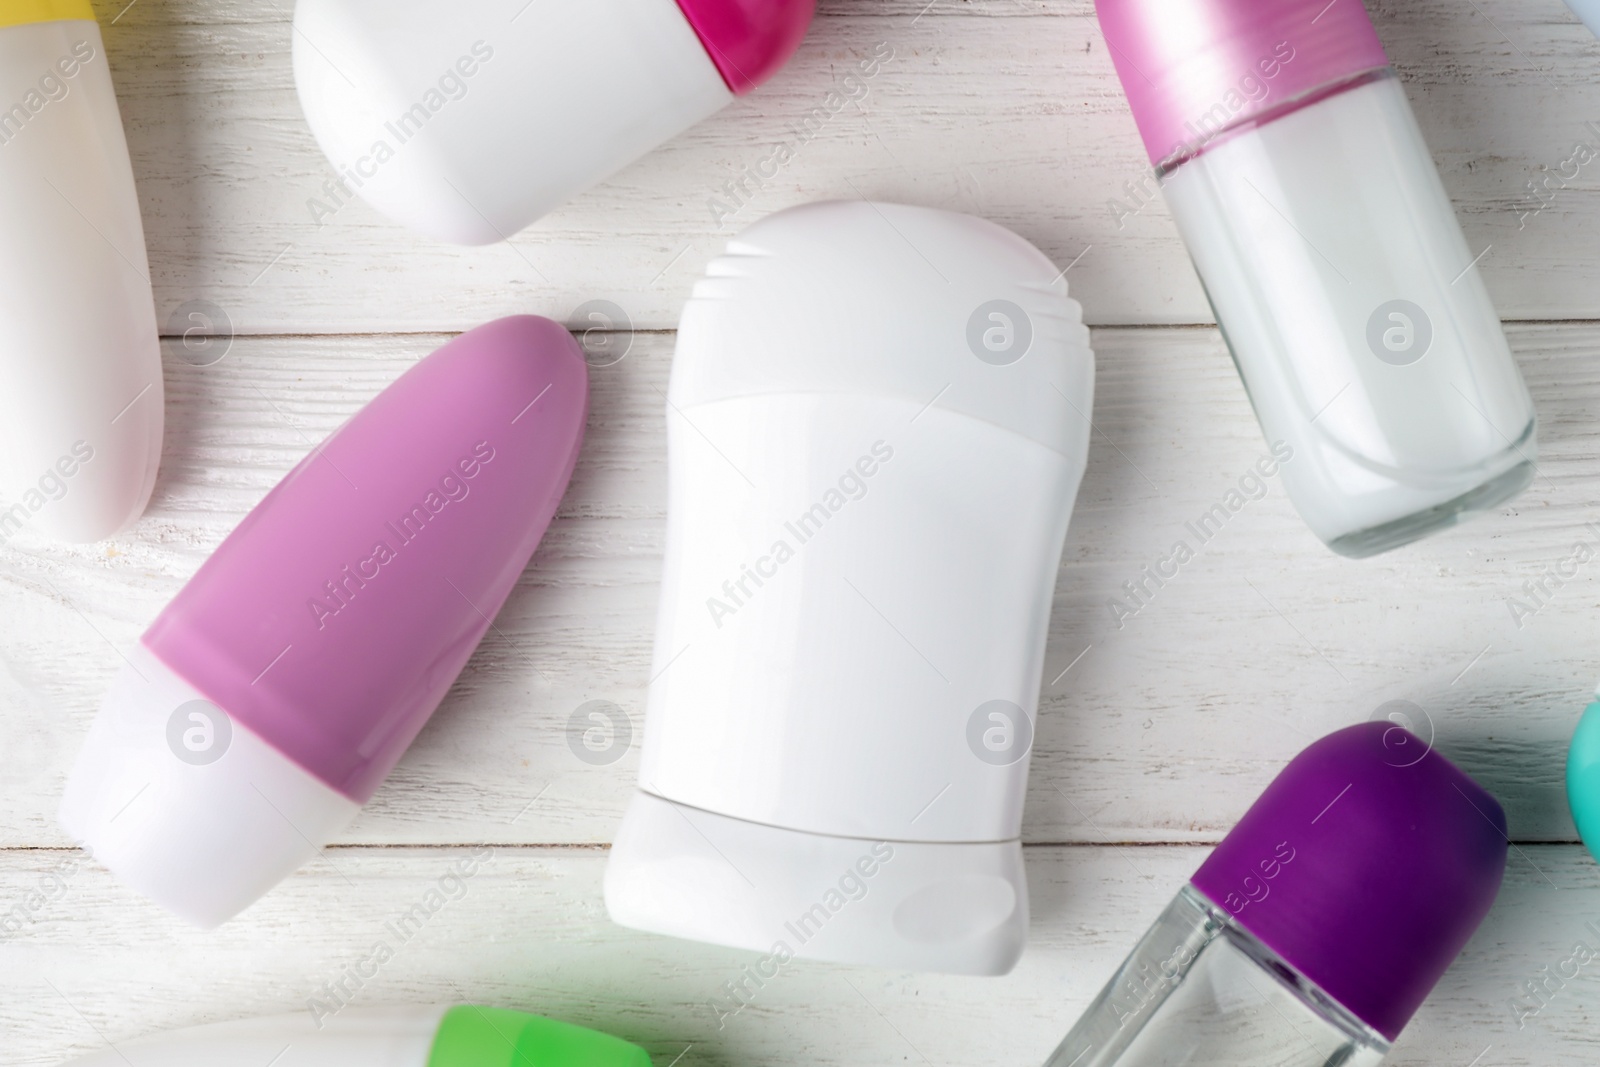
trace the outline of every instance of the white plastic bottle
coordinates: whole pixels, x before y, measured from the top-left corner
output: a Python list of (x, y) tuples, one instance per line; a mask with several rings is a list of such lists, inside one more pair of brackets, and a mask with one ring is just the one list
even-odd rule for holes
[(816, 0), (453, 0), (296, 0), (293, 57), (296, 85), (309, 125), (337, 173), (307, 207), (321, 227), (358, 195), (388, 217), (433, 238), (472, 246), (507, 240), (542, 216), (767, 81), (793, 56), (811, 20)]
[(163, 434), (163, 387), (159, 344), (137, 194), (104, 46), (89, 0), (17, 0), (0, 8), (0, 233), (5, 237), (0, 262), (0, 546), (28, 526), (67, 541), (90, 542), (112, 536), (140, 516), (154, 486)]
[(1313, 531), (1338, 553), (1360, 557), (1394, 548), (1507, 501), (1530, 482), (1536, 460), (1535, 413), (1496, 314), (1409, 106), (1362, 3), (1308, 0), (1096, 0), (1100, 21), (1159, 180), (1269, 440), (1287, 442), (1296, 456), (1284, 469), (1285, 488)]

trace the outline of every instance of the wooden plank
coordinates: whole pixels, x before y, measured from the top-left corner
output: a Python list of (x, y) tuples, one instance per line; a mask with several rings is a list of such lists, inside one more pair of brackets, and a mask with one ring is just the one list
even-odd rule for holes
[[(1425, 709), (1439, 744), (1502, 797), (1519, 840), (1574, 841), (1561, 783), (1566, 741), (1597, 675), (1599, 571), (1584, 567), (1519, 629), (1506, 601), (1564, 557), (1600, 512), (1600, 468), (1591, 414), (1600, 395), (1600, 328), (1518, 325), (1511, 333), (1543, 420), (1541, 477), (1512, 507), (1375, 561), (1347, 562), (1324, 550), (1299, 521), (1276, 479), (1120, 630), (1108, 603), (1184, 533), (1184, 524), (1234, 487), (1265, 446), (1217, 333), (1209, 329), (1096, 330), (1100, 374), (1091, 457), (1057, 583), (1025, 833), (1030, 842), (1213, 841), (1229, 828), (1278, 768), (1308, 741), (1401, 699)], [(636, 782), (666, 503), (663, 398), (670, 362), (671, 335), (639, 334), (622, 363), (595, 371), (589, 436), (571, 491), (534, 562), (439, 714), (346, 837), (349, 843), (601, 843), (609, 840)], [(119, 656), (230, 529), (310, 447), (442, 337), (241, 338), (223, 361), (203, 369), (170, 358), (168, 454), (151, 512), (130, 535), (101, 546), (69, 549), (26, 534), (0, 548), (0, 702), (9, 712), (0, 751), (0, 845), (65, 845), (52, 817), (63, 779)], [(590, 766), (569, 749), (568, 720), (591, 699), (614, 701), (633, 719), (633, 746), (612, 765)], [(506, 821), (540, 798), (513, 827)]]
[[(1027, 850), (1033, 918), (1028, 949), (1015, 972), (1001, 979), (962, 978), (793, 961), (723, 1024), (712, 1005), (759, 955), (635, 933), (609, 923), (599, 897), (604, 851), (495, 848), (466, 880), (448, 879), (471, 849), (337, 849), (217, 932), (195, 932), (136, 899), (91, 864), (62, 875), (72, 853), (0, 851), (0, 914), (37, 892), (46, 899), (1, 946), (0, 997), (8, 1064), (41, 1067), (152, 1031), (252, 1015), (305, 1012), (322, 990), (389, 943), (393, 956), (348, 996), (351, 1008), (474, 1001), (532, 1010), (611, 1031), (645, 1045), (659, 1067), (726, 1064), (1040, 1064), (1206, 852), (1200, 847), (1038, 847)], [(1513, 1067), (1558, 1067), (1593, 1063), (1590, 1012), (1598, 980), (1590, 965), (1519, 1025), (1512, 1001), (1528, 999), (1520, 987), (1569, 957), (1576, 941), (1595, 947), (1600, 885), (1593, 861), (1576, 846), (1534, 846), (1514, 855), (1496, 908), (1396, 1046), (1390, 1063), (1405, 1067)], [(444, 901), (406, 940), (387, 927), (435, 888)]]
[[(1064, 266), (1083, 254), (1070, 279), (1092, 323), (1209, 322), (1209, 312), (1165, 208), (1157, 202), (1124, 220), (1109, 206), (1148, 170), (1088, 0), (901, 0), (869, 5), (829, 0), (796, 60), (770, 84), (545, 219), (508, 246), (462, 250), (412, 236), (356, 201), (328, 220), (313, 208), (332, 172), (304, 124), (291, 82), (289, 1), (195, 0), (182, 4), (98, 0), (139, 182), (160, 317), (197, 298), (219, 305), (240, 333), (458, 330), (513, 311), (535, 311), (564, 320), (589, 298), (612, 299), (641, 326), (671, 327), (695, 278), (731, 234), (770, 211), (811, 200), (867, 196), (978, 213), (1012, 226)], [(1575, 141), (1600, 143), (1585, 121), (1600, 119), (1600, 46), (1556, 0), (1418, 0), (1374, 4), (1373, 15), (1406, 85), (1474, 251), (1490, 248), (1480, 264), (1503, 316), (1511, 319), (1600, 316), (1600, 297), (1588, 281), (1600, 259), (1600, 202), (1591, 165), (1530, 219), (1525, 185), (1569, 158)], [(730, 217), (711, 206), (784, 142), (795, 159)], [(858, 100), (840, 106), (804, 144), (792, 129), (841, 86)], [(896, 57), (860, 86), (842, 79), (881, 43)]]

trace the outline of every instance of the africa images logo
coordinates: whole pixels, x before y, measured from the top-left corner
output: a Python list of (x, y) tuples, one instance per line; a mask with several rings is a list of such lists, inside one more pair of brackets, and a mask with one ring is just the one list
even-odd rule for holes
[(1432, 321), (1424, 309), (1410, 301), (1398, 299), (1386, 302), (1374, 310), (1367, 323), (1366, 336), (1369, 347), (1378, 360), (1393, 366), (1406, 366), (1421, 360), (1431, 348), (1433, 333)]
[(335, 577), (324, 582), (322, 594), (308, 598), (307, 605), (320, 631), (325, 629), (329, 620), (347, 608), (367, 585), (381, 577), (386, 567), (398, 559), (404, 548), (420, 537), (432, 522), (451, 505), (465, 501), (472, 491), (470, 483), (497, 455), (488, 441), (479, 441), (472, 452), (439, 478), (435, 487), (429, 489), (419, 502), (395, 519), (384, 524), (387, 536), (377, 539), (367, 555), (355, 563), (345, 565)]

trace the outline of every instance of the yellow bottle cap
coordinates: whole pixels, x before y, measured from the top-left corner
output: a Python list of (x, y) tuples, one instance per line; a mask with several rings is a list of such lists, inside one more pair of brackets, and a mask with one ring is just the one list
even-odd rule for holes
[(90, 0), (0, 0), (0, 28), (33, 23), (66, 20), (94, 20), (95, 16)]

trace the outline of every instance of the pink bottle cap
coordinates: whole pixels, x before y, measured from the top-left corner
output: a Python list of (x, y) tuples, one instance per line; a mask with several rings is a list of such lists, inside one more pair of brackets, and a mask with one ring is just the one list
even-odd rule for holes
[(748, 93), (772, 77), (796, 52), (814, 16), (816, 0), (678, 0), (681, 9), (695, 30), (731, 90), (737, 94)]
[(62, 825), (121, 878), (169, 909), (202, 925), (214, 925), (246, 906), (338, 832), (371, 796), (440, 703), (517, 582), (554, 514), (576, 463), (587, 413), (587, 366), (573, 337), (557, 323), (524, 315), (483, 325), (453, 340), (408, 370), (288, 474), (221, 544), (149, 628), (109, 692), (69, 782), (61, 813)]
[(1095, 0), (1099, 21), (1152, 163), (1160, 168), (1194, 155), (1221, 132), (1358, 75), (1388, 67), (1387, 59), (1362, 0), (1163, 0)]

